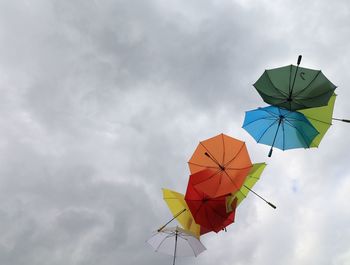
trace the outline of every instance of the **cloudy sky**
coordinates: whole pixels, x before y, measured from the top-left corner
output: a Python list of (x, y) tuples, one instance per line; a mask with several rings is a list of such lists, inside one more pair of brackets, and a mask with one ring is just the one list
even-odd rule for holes
[(245, 111), (265, 105), (252, 85), (265, 69), (295, 63), (298, 55), (303, 54), (302, 66), (319, 69), (338, 86), (334, 117), (349, 118), (350, 10), (349, 1), (281, 1), (223, 0), (204, 1), (180, 0), (174, 1), (152, 0), (137, 1), (119, 0), (34, 0), (0, 1), (0, 265), (98, 265), (171, 264), (171, 257), (154, 252), (145, 242), (154, 230), (172, 217), (160, 194), (162, 186), (185, 193), (189, 173), (187, 162), (199, 141), (223, 132), (246, 142), (253, 162), (267, 162), (268, 166), (255, 189), (277, 205), (276, 211), (251, 194), (238, 208), (235, 223), (224, 233), (206, 235), (201, 238), (208, 250), (196, 258), (180, 258), (177, 264), (294, 265), (345, 265), (350, 263), (350, 214), (348, 204), (350, 197), (349, 140), (350, 124), (334, 123), (318, 149), (283, 151), (275, 150), (271, 159), (267, 157), (269, 147), (257, 144), (241, 127)]

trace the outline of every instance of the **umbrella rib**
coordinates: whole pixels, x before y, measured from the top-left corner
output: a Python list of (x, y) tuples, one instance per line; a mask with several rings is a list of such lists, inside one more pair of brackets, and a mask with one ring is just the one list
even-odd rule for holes
[[(193, 216), (195, 218), (197, 215), (199, 211), (203, 205), (204, 204), (200, 204), (195, 213)], [(193, 201), (203, 201), (201, 200), (190, 200)]]
[(195, 184), (193, 185), (197, 185), (204, 182), (208, 181), (208, 179), (210, 179), (223, 170), (220, 169), (214, 173), (209, 177), (206, 179)]
[(290, 111), (292, 112), (287, 113), (285, 116), (288, 121), (296, 121), (305, 122), (305, 120), (303, 116), (305, 116), (304, 114), (298, 112), (299, 114), (303, 114), (302, 115), (299, 115), (291, 117), (290, 115), (292, 115), (296, 113), (294, 112)]
[(284, 122), (288, 122), (290, 126), (291, 126), (296, 129), (299, 134), (301, 135), (304, 142), (308, 148), (309, 148), (312, 141), (311, 140), (309, 145), (306, 140), (307, 138), (308, 140), (308, 137), (304, 137), (306, 136), (302, 133), (303, 132), (298, 129), (300, 128), (298, 128), (293, 124), (287, 120)]
[(193, 202), (191, 201), (196, 202), (200, 202), (204, 200), (202, 199), (188, 199), (188, 201), (190, 201)]
[[(264, 99), (265, 96), (266, 97), (271, 97), (280, 101), (286, 100), (286, 97), (280, 98), (281, 97), (272, 96), (268, 94), (258, 90), (259, 93), (262, 98)], [(281, 104), (281, 102), (279, 103), (273, 104), (276, 105)], [(267, 103), (269, 103), (265, 101), (265, 100), (263, 101)]]
[(213, 225), (210, 221), (211, 220), (208, 215), (207, 209), (205, 209), (205, 214), (209, 224), (211, 227), (212, 231), (215, 231), (215, 229)]
[(282, 137), (283, 141), (283, 150), (285, 150), (285, 133), (284, 122), (282, 122), (282, 128), (283, 134), (282, 132), (283, 139)]
[(196, 165), (197, 166), (207, 168), (215, 168), (215, 169), (218, 167), (212, 166), (208, 166), (197, 164), (192, 162), (188, 162), (188, 164)]
[(261, 107), (258, 109), (268, 113), (272, 116), (274, 117), (278, 117), (280, 116), (275, 113), (271, 111), (267, 110), (268, 107), (261, 108)]
[(156, 247), (155, 251), (157, 252), (165, 240), (171, 237), (173, 235), (171, 234), (168, 235), (162, 239), (158, 246)]
[(328, 91), (325, 92), (311, 97), (300, 97), (298, 98), (303, 100), (306, 99), (313, 99), (328, 93), (330, 92)]
[(275, 118), (271, 117), (262, 117), (260, 118), (259, 118), (255, 120), (245, 124), (243, 127), (243, 128), (251, 124), (260, 120), (275, 120)]
[(187, 241), (188, 245), (189, 245), (192, 251), (194, 256), (197, 257), (197, 256), (191, 244), (188, 240), (189, 239), (180, 235), (177, 236), (181, 238), (186, 241)]
[(240, 187), (237, 187), (236, 183), (234, 182), (225, 170), (223, 171), (227, 176), (228, 178), (236, 188), (237, 191), (238, 189), (239, 191)]
[(217, 160), (205, 146), (201, 141), (200, 143), (204, 148), (210, 155), (212, 160), (215, 162), (216, 162), (216, 164), (220, 165), (218, 161)]
[(297, 98), (293, 97), (293, 102), (296, 104), (300, 105), (304, 108), (308, 108), (309, 107), (302, 103), (304, 102), (300, 101), (301, 100), (303, 99), (301, 98)]
[(315, 80), (319, 75), (321, 72), (322, 71), (318, 71), (318, 72), (315, 76), (310, 82), (307, 86), (300, 90), (295, 94), (294, 93), (293, 98), (297, 97), (300, 93), (304, 92), (309, 86), (310, 88), (310, 86)]
[(323, 124), (332, 125), (332, 123), (330, 123), (314, 118), (310, 117), (304, 114), (307, 118), (315, 121), (323, 123)]
[(248, 167), (234, 168), (230, 168), (226, 167), (225, 169), (234, 170), (239, 170), (251, 168), (253, 166), (246, 166)]
[(242, 150), (245, 145), (245, 143), (244, 141), (236, 155), (229, 161), (226, 163), (225, 163), (224, 167), (225, 167), (230, 164), (233, 160), (235, 160)]
[(268, 79), (272, 85), (272, 86), (279, 94), (283, 96), (283, 98), (280, 98), (276, 97), (274, 98), (280, 99), (284, 99), (285, 96), (287, 96), (284, 91), (279, 90), (273, 83), (270, 77), (268, 72), (266, 71)]
[(224, 138), (223, 134), (221, 134), (222, 138), (223, 150), (223, 155), (222, 164), (224, 164), (225, 160), (225, 149)]
[(257, 141), (259, 143), (261, 139), (270, 128), (276, 123), (277, 123), (278, 120), (275, 120), (274, 122), (269, 125), (261, 135)]
[(215, 207), (212, 207), (209, 203), (208, 207), (215, 213), (217, 214), (215, 215), (217, 215), (223, 219), (226, 219), (228, 217), (221, 215), (221, 213), (217, 211)]
[[(237, 191), (240, 192), (244, 197), (244, 198), (248, 197), (243, 193), (244, 192), (240, 190), (243, 188), (241, 188)], [(243, 185), (244, 187), (246, 186), (244, 185)], [(235, 197), (236, 199), (236, 196)]]
[[(223, 171), (224, 170), (220, 169), (219, 170), (212, 174), (211, 176), (204, 180), (193, 185), (198, 185), (199, 184), (207, 181), (219, 173)], [(218, 187), (217, 187), (216, 191), (220, 188)]]

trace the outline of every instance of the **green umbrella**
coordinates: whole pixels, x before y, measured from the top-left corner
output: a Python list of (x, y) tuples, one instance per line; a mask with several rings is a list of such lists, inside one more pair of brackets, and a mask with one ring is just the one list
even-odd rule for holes
[(297, 66), (291, 65), (273, 69), (266, 70), (254, 85), (256, 89), (266, 103), (293, 111), (310, 108), (326, 106), (330, 98), (333, 94), (336, 86), (327, 79), (320, 70), (316, 70), (299, 67), (301, 59), (301, 54), (298, 59)]
[(245, 181), (240, 189), (236, 192), (227, 197), (226, 205), (228, 213), (231, 209), (232, 211), (231, 206), (236, 197), (237, 199), (237, 207), (247, 196), (249, 192), (251, 192), (263, 200), (272, 207), (276, 209), (276, 206), (266, 200), (258, 194), (252, 190), (253, 187), (260, 178), (261, 175), (266, 166), (266, 163), (255, 163), (251, 169)]
[(312, 108), (298, 111), (300, 112), (306, 116), (306, 117), (317, 130), (320, 134), (315, 137), (310, 145), (310, 147), (318, 147), (322, 139), (332, 124), (332, 120), (335, 120), (350, 123), (350, 120), (344, 119), (333, 118), (333, 114), (334, 106), (337, 94), (333, 93), (333, 94), (329, 101), (327, 106), (318, 107), (316, 108)]

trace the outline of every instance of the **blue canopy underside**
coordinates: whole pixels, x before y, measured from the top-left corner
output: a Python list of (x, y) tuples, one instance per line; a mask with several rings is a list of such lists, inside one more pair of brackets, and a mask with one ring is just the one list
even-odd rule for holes
[[(290, 111), (273, 106), (269, 106), (264, 108), (260, 108), (246, 112), (245, 119), (243, 125), (243, 127), (257, 142), (278, 148), (282, 150), (301, 148), (309, 148), (312, 141), (319, 133), (307, 119), (303, 114), (296, 112)], [(276, 134), (276, 138), (274, 144), (273, 143)]]

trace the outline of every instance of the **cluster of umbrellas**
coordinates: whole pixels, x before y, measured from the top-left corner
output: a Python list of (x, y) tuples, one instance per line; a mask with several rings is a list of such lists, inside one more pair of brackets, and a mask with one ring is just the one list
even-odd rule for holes
[[(177, 256), (183, 256), (192, 255), (196, 256), (206, 249), (199, 240), (200, 236), (210, 232), (214, 232), (218, 233), (234, 222), (235, 218), (236, 209), (246, 197), (250, 191), (274, 208), (276, 207), (251, 189), (259, 179), (266, 165), (265, 163), (260, 163), (252, 164), (248, 151), (244, 142), (224, 134), (219, 135), (200, 142), (189, 161), (188, 162), (190, 174), (185, 195), (175, 191), (167, 189), (163, 189), (163, 197), (173, 215), (173, 218), (157, 230), (147, 242), (157, 251), (173, 255), (173, 265)], [(175, 218), (183, 228), (177, 227), (165, 228)]]
[(266, 70), (259, 79), (255, 82), (254, 86), (264, 101), (271, 105), (246, 112), (243, 127), (257, 142), (271, 146), (268, 156), (271, 157), (274, 147), (284, 150), (298, 148), (307, 148), (318, 147), (322, 139), (331, 125), (333, 120), (348, 122), (350, 120), (333, 118), (333, 112), (336, 95), (334, 92), (336, 87), (320, 70), (316, 70), (299, 67), (302, 57), (300, 54), (297, 62), (297, 66), (292, 65)]
[[(168, 189), (163, 189), (163, 197), (174, 217), (157, 230), (147, 242), (157, 251), (172, 255), (174, 265), (177, 256), (197, 256), (206, 249), (200, 241), (200, 236), (207, 233), (225, 231), (228, 226), (234, 222), (237, 208), (247, 196), (251, 192), (272, 207), (277, 207), (252, 190), (266, 166), (266, 163), (260, 163), (252, 164), (248, 151), (244, 142), (224, 134), (220, 134), (199, 143), (188, 163), (190, 174), (185, 194)], [(296, 148), (306, 148), (317, 147), (331, 125), (332, 119), (346, 122), (350, 120), (332, 118), (336, 95), (334, 91), (336, 87), (320, 71), (299, 67), (302, 56), (298, 56), (297, 66), (291, 65), (265, 71), (254, 85), (263, 100), (271, 105), (246, 112), (243, 127), (257, 142), (270, 146), (269, 157), (271, 156), (274, 147), (284, 150)], [(167, 227), (175, 218), (181, 226)]]

